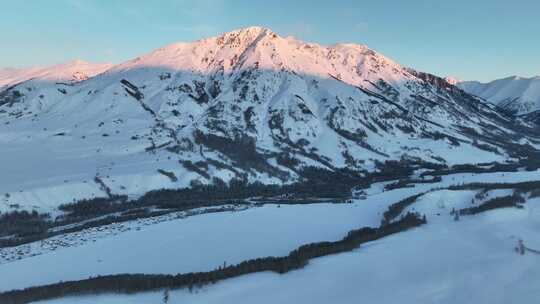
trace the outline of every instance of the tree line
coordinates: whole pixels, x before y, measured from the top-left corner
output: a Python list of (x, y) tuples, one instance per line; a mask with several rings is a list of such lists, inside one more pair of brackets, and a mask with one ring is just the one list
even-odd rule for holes
[(508, 208), (510, 207), (523, 208), (521, 204), (525, 203), (525, 199), (520, 195), (515, 193), (512, 195), (498, 197), (488, 200), (478, 206), (471, 207), (460, 209), (459, 212), (460, 215), (472, 215), (499, 208)]
[(507, 189), (514, 189), (521, 192), (533, 192), (540, 189), (540, 179), (535, 181), (531, 181), (510, 183), (483, 183), (479, 182), (477, 183), (472, 183), (462, 184), (450, 186), (446, 189), (451, 190), (475, 190), (482, 189), (486, 191), (488, 190)]

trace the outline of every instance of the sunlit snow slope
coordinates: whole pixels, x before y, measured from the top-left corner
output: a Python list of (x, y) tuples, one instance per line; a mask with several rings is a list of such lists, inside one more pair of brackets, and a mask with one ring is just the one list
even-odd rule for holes
[(514, 76), (506, 78), (500, 79), (485, 83), (474, 81), (459, 82), (457, 85), (464, 90), (470, 93), (483, 98), (497, 105), (502, 108), (519, 115), (525, 115), (540, 110), (540, 77), (526, 78)]

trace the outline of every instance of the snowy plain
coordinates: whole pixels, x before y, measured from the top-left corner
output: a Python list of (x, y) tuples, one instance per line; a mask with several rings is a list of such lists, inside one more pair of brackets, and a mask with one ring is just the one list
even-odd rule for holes
[[(285, 255), (296, 247), (305, 243), (341, 239), (349, 230), (365, 226), (378, 227), (383, 213), (389, 205), (416, 193), (466, 182), (512, 182), (540, 180), (540, 171), (526, 172), (476, 174), (460, 174), (445, 176), (441, 182), (430, 184), (418, 184), (414, 187), (383, 191), (383, 184), (375, 184), (368, 190), (369, 196), (364, 200), (356, 200), (351, 204), (271, 205), (248, 209), (244, 211), (208, 214), (162, 222), (83, 243), (77, 246), (64, 248), (0, 265), (0, 274), (11, 279), (0, 281), (0, 291), (4, 291), (69, 280), (83, 279), (91, 276), (124, 273), (161, 273), (174, 274), (183, 272), (213, 270), (224, 262), (231, 264), (255, 257)], [(456, 201), (456, 207), (470, 202), (470, 190), (458, 195), (439, 193), (446, 201)], [(430, 211), (440, 208), (439, 200), (433, 200), (432, 209), (422, 201), (418, 201), (420, 211), (428, 215), (429, 219), (439, 219)], [(446, 223), (428, 229), (446, 229)], [(443, 213), (450, 219), (450, 204)], [(501, 212), (513, 212), (506, 209)]]
[[(429, 212), (428, 218), (433, 219), (425, 226), (366, 244), (351, 252), (316, 259), (311, 261), (306, 268), (281, 275), (272, 273), (253, 274), (221, 282), (190, 292), (186, 289), (170, 291), (170, 304), (190, 303), (260, 303), (264, 304), (287, 303), (445, 303), (449, 304), (460, 303), (531, 303), (531, 300), (540, 298), (540, 270), (537, 266), (540, 256), (532, 254), (519, 255), (513, 250), (520, 238), (533, 248), (540, 248), (540, 240), (537, 233), (540, 228), (540, 199), (534, 199), (527, 202), (524, 209), (502, 209), (494, 210), (472, 217), (463, 217), (457, 222), (447, 213), (435, 216), (441, 209), (434, 201), (430, 209), (425, 205), (423, 211)], [(123, 304), (162, 303), (163, 291), (157, 291), (131, 295), (100, 295), (96, 297), (74, 297), (38, 302), (42, 304), (75, 304), (106, 303)]]

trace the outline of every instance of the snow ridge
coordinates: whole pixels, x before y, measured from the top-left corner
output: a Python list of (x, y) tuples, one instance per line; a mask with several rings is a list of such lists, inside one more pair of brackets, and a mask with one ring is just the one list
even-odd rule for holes
[(496, 80), (487, 83), (483, 83), (475, 81), (458, 82), (459, 87), (468, 92), (483, 98), (517, 115), (523, 115), (540, 110), (540, 76), (528, 78), (516, 76), (513, 76)]

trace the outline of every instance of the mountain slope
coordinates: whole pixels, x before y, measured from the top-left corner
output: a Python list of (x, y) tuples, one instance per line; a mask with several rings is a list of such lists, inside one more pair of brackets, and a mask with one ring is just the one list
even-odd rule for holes
[[(67, 88), (74, 86), (77, 83), (85, 80), (102, 73), (113, 66), (112, 64), (96, 64), (87, 62), (80, 60), (76, 60), (66, 63), (43, 68), (11, 69), (0, 69), (0, 107), (11, 108), (15, 103), (22, 102), (23, 104), (14, 111), (10, 111), (11, 115), (20, 116), (24, 115), (24, 111), (37, 111), (42, 108), (46, 107), (48, 101), (53, 103), (64, 97), (67, 93)], [(0, 110), (1, 114), (7, 110)]]
[(388, 168), (387, 161), (406, 160), (417, 164), (434, 163), (441, 165), (517, 161), (536, 149), (533, 131), (524, 125), (517, 125), (497, 112), (494, 107), (435, 76), (406, 68), (365, 46), (350, 44), (324, 46), (281, 37), (269, 29), (253, 27), (190, 43), (177, 43), (110, 68), (105, 72), (82, 81), (67, 84), (49, 81), (34, 89), (35, 80), (25, 81), (0, 92), (0, 141), (6, 148), (0, 154), (9, 166), (10, 177), (0, 181), (0, 192), (8, 193), (3, 200), (5, 208), (18, 204), (24, 206), (53, 206), (66, 201), (115, 193), (138, 195), (156, 188), (175, 188), (187, 186), (193, 181), (212, 183), (217, 178), (226, 181), (236, 178), (250, 182), (289, 183), (313, 177), (312, 166), (332, 171), (348, 170), (362, 176)]
[(526, 115), (540, 110), (540, 77), (525, 78), (514, 76), (496, 80), (486, 83), (482, 83), (475, 81), (471, 81), (461, 82), (457, 84), (462, 89), (470, 93), (483, 98), (495, 104), (505, 110), (518, 115)]
[(71, 83), (85, 80), (101, 73), (112, 67), (114, 65), (108, 63), (100, 64), (91, 63), (80, 60), (75, 60), (66, 63), (42, 68), (32, 68), (16, 69), (10, 68), (0, 69), (0, 89), (30, 80), (34, 80), (44, 82), (60, 82)]

